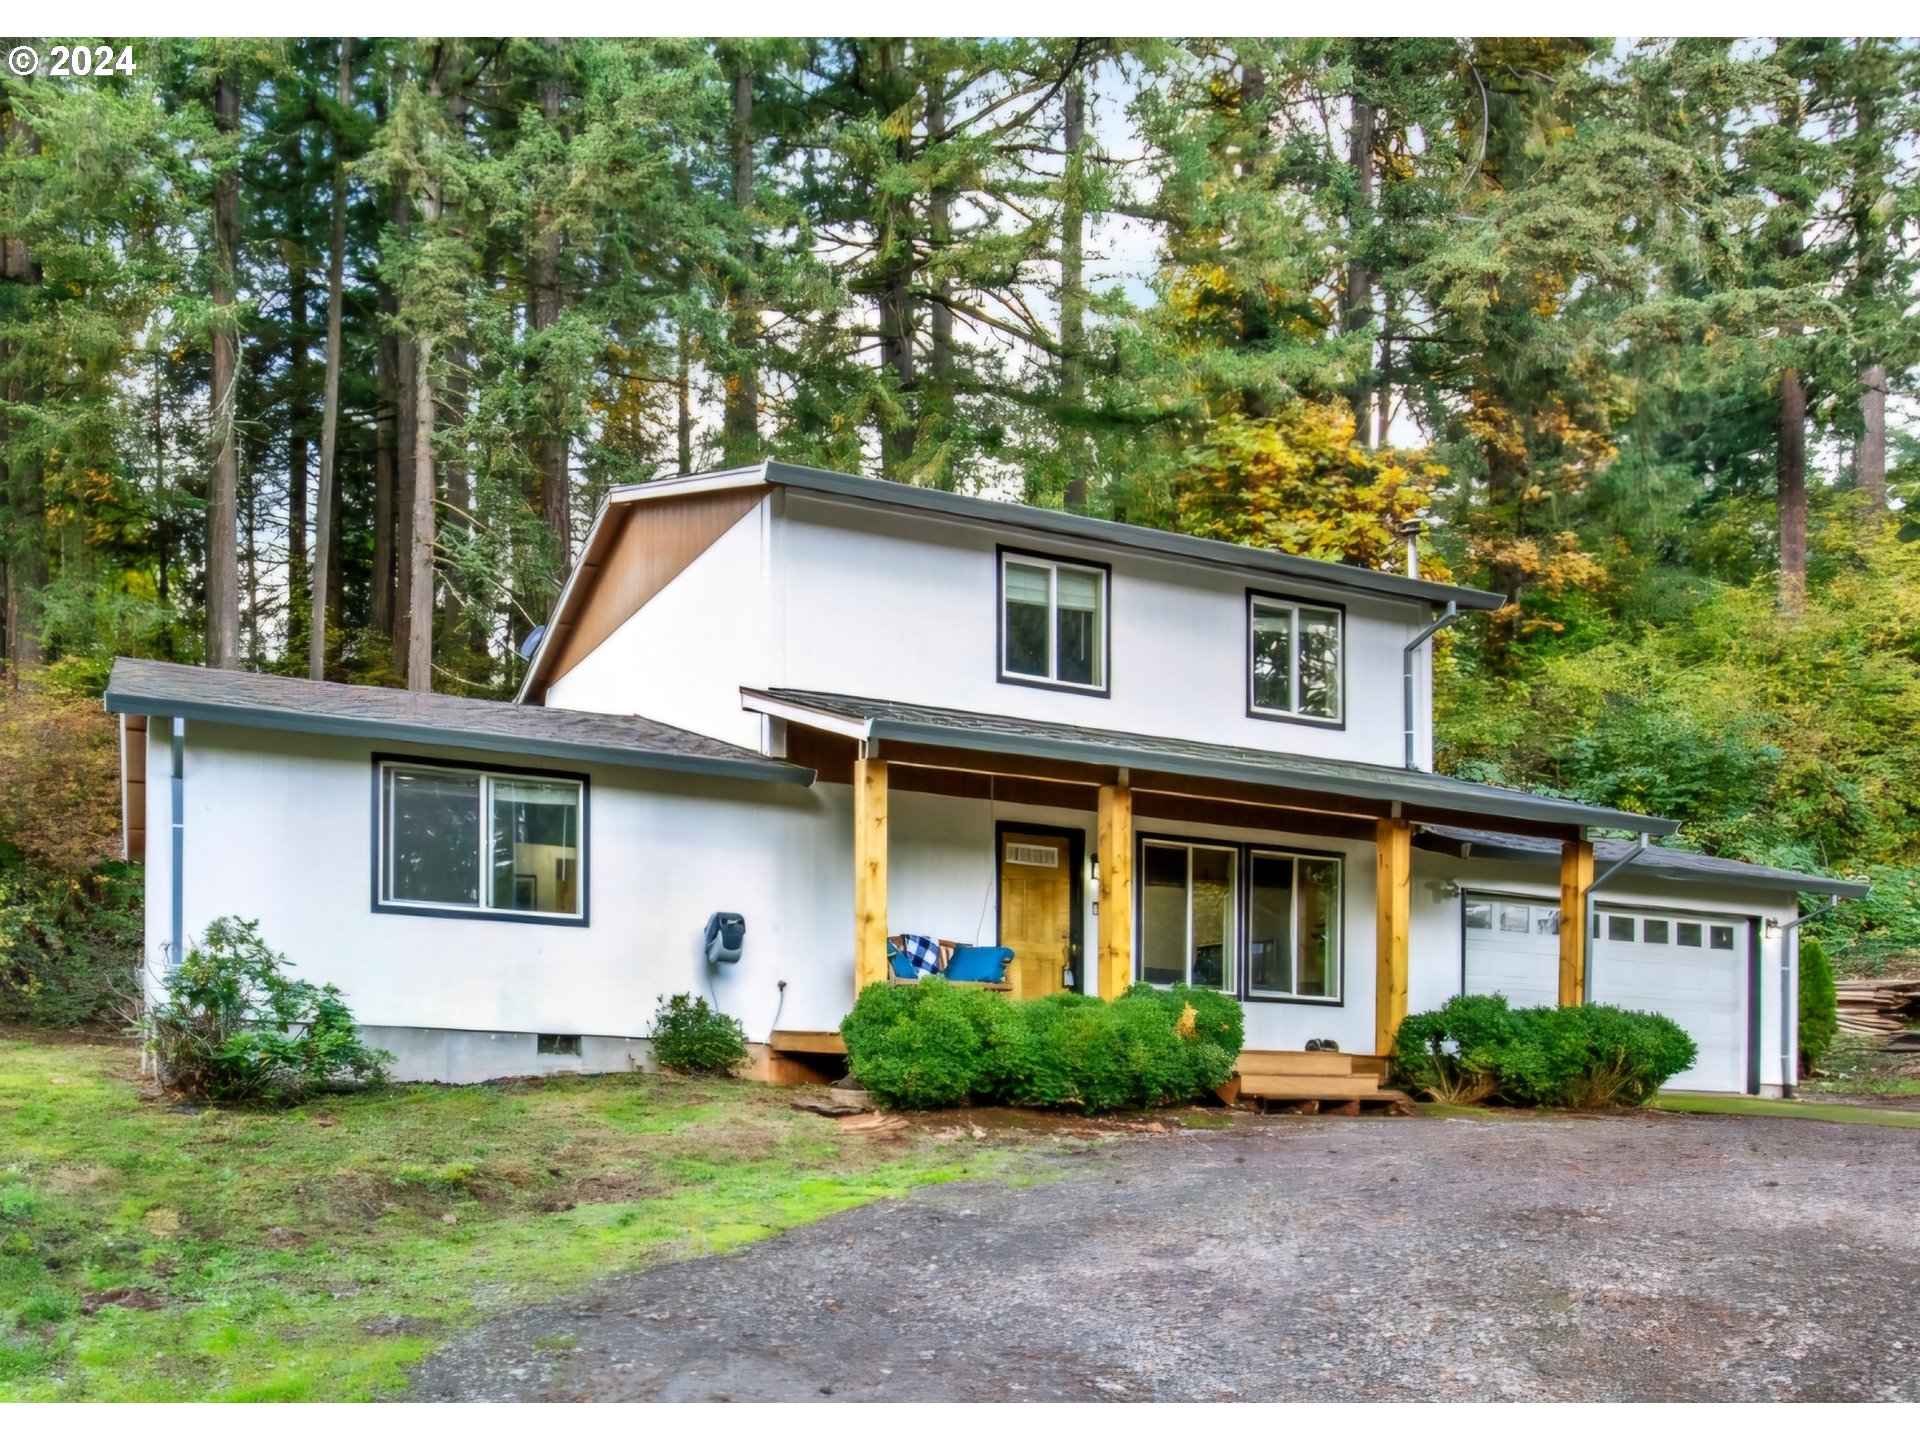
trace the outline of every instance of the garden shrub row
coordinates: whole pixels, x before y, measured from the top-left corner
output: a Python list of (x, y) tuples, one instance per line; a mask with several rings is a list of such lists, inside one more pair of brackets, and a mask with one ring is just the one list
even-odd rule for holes
[(1242, 1045), (1245, 1020), (1238, 1000), (1218, 993), (1179, 985), (1164, 991), (1139, 983), (1113, 1002), (1076, 994), (1059, 994), (1029, 1001), (1011, 1001), (1002, 994), (930, 978), (913, 985), (867, 986), (841, 1026), (851, 1071), (880, 1102), (896, 1108), (933, 1109), (968, 1103), (994, 1103), (1099, 1113), (1195, 1100), (1229, 1080)]
[(1496, 1098), (1518, 1105), (1600, 1109), (1644, 1105), (1665, 1081), (1689, 1068), (1696, 1059), (1696, 1044), (1681, 1026), (1663, 1016), (1600, 1005), (1512, 1009), (1504, 996), (1458, 996), (1441, 1009), (1409, 1015), (1397, 1032), (1394, 1068), (1400, 1082), (1442, 1103), (1469, 1103)]

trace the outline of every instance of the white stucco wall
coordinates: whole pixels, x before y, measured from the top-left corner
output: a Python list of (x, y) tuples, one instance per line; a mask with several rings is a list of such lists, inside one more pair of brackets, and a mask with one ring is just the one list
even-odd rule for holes
[[(775, 684), (1073, 724), (1395, 765), (1404, 763), (1401, 648), (1431, 616), (1428, 607), (1284, 582), (1240, 572), (1024, 537), (1015, 533), (786, 492), (778, 498), (774, 546)], [(998, 545), (1112, 565), (1110, 696), (1104, 697), (999, 682), (997, 653)], [(1247, 716), (1246, 592), (1251, 589), (1346, 606), (1345, 726), (1338, 729)], [(1416, 666), (1416, 755), (1425, 764), (1431, 753), (1429, 656), (1424, 646)]]
[[(657, 994), (706, 990), (710, 976), (700, 948), (705, 919), (714, 910), (738, 910), (749, 922), (745, 956), (737, 966), (713, 967), (712, 990), (722, 1008), (742, 1019), (750, 1039), (764, 1040), (780, 1004), (779, 980), (789, 981), (780, 1024), (793, 1029), (836, 1027), (851, 992), (852, 861), (848, 792), (538, 760), (535, 768), (577, 770), (589, 776), (589, 926), (374, 913), (372, 909), (372, 754), (387, 753), (515, 765), (515, 756), (353, 741), (189, 722), (186, 765), (185, 926), (190, 943), (215, 918), (232, 913), (261, 921), (264, 936), (310, 980), (338, 984), (365, 1025), (610, 1035), (647, 1034)], [(167, 786), (150, 786), (149, 823), (156, 826), (147, 875), (148, 959), (158, 974), (170, 918), (164, 828)]]
[(740, 706), (740, 687), (768, 684), (772, 632), (769, 611), (769, 504), (765, 500), (737, 522), (583, 660), (548, 689), (547, 705), (603, 713), (637, 714), (754, 749), (760, 749), (762, 720)]

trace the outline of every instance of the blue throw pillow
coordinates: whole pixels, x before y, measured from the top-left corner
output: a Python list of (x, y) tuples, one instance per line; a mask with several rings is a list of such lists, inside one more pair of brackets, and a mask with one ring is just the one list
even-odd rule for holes
[(918, 978), (911, 961), (895, 944), (889, 942), (887, 949), (888, 960), (893, 973), (897, 977), (910, 980)]
[(949, 960), (945, 975), (948, 980), (998, 983), (1003, 981), (1006, 967), (1014, 957), (1014, 950), (1003, 946), (958, 946)]

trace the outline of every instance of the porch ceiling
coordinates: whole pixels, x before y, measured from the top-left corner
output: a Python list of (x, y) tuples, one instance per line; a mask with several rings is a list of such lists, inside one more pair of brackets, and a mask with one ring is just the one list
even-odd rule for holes
[(745, 708), (853, 741), (888, 742), (884, 754), (926, 763), (1033, 774), (1009, 760), (1049, 761), (1044, 777), (1092, 785), (1125, 768), (1135, 788), (1359, 815), (1385, 815), (1397, 806), (1402, 817), (1426, 824), (1473, 824), (1482, 828), (1554, 836), (1592, 827), (1666, 836), (1679, 828), (1673, 821), (1392, 767), (1275, 753), (1237, 746), (1136, 734), (826, 693), (782, 688), (741, 691)]

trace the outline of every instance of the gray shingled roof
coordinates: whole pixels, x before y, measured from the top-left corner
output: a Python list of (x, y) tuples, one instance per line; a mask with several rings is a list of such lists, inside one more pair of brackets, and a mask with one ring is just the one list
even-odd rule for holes
[(509, 702), (316, 681), (269, 674), (213, 670), (163, 661), (116, 659), (104, 698), (109, 712), (177, 717), (296, 732), (345, 735), (600, 762), (626, 766), (809, 784), (814, 773), (717, 740), (639, 717), (520, 705)]
[[(1758, 889), (1803, 891), (1851, 899), (1864, 898), (1869, 892), (1868, 884), (1662, 847), (1652, 846), (1625, 868), (1627, 872), (1666, 880), (1687, 881), (1707, 880)], [(1435, 826), (1427, 833), (1471, 847), (1472, 854), (1494, 858), (1557, 863), (1559, 848), (1554, 842), (1474, 830)], [(1603, 871), (1633, 849), (1630, 841), (1602, 839), (1595, 842), (1596, 871)]]
[(733, 471), (619, 486), (608, 495), (609, 504), (644, 499), (651, 490), (666, 490), (678, 484), (736, 475), (743, 486), (758, 481), (869, 504), (917, 510), (1001, 529), (1056, 536), (1101, 549), (1143, 552), (1333, 587), (1440, 605), (1455, 603), (1463, 610), (1495, 610), (1506, 602), (1500, 594), (1380, 571), (1043, 508), (774, 461)]
[(741, 692), (749, 708), (756, 708), (755, 696), (861, 723), (868, 737), (945, 745), (972, 750), (1040, 757), (1268, 785), (1378, 801), (1396, 801), (1469, 815), (1670, 835), (1679, 827), (1672, 821), (1464, 781), (1417, 770), (1278, 753), (1231, 745), (1174, 739), (794, 689)]

